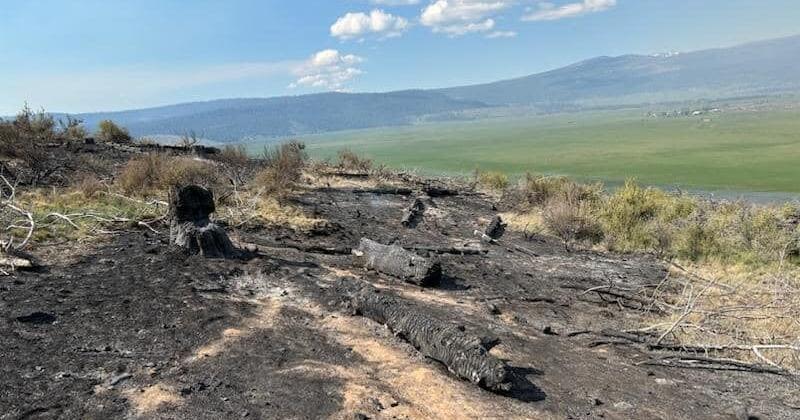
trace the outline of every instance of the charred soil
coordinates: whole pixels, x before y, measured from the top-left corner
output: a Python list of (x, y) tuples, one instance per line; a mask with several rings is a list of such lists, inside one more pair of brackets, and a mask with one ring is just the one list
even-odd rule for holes
[[(398, 180), (397, 190), (356, 190), (344, 187), (307, 188), (292, 203), (328, 225), (305, 233), (287, 228), (228, 228), (234, 241), (260, 248), (252, 259), (218, 260), (186, 255), (170, 248), (168, 230), (121, 232), (92, 245), (56, 244), (43, 251), (44, 268), (0, 279), (0, 419), (67, 418), (526, 418), (754, 418), (787, 419), (800, 417), (800, 397), (794, 377), (725, 366), (669, 364), (664, 354), (647, 348), (623, 331), (636, 328), (653, 307), (644, 295), (628, 292), (596, 293), (611, 283), (618, 291), (644, 290), (660, 283), (667, 269), (653, 257), (565, 251), (558, 241), (509, 232), (493, 243), (482, 242), (473, 232), (483, 232), (496, 214), (492, 200), (477, 193), (424, 196), (425, 212), (411, 228), (402, 226), (403, 215), (418, 198), (404, 190), (425, 191), (425, 184)], [(494, 393), (451, 374), (445, 366), (412, 346), (404, 334), (346, 309), (336, 286), (342, 279), (364, 283), (400, 300), (418, 313), (481, 339), (490, 356), (506, 363), (514, 382), (509, 389)], [(401, 246), (438, 261), (443, 274), (437, 286), (421, 287), (357, 265), (349, 253), (363, 238)], [(450, 250), (481, 249), (461, 255)]]

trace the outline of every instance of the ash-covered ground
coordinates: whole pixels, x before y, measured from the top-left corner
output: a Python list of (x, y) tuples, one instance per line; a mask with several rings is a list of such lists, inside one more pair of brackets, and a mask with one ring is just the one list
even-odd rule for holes
[[(402, 215), (418, 195), (340, 186), (309, 188), (293, 201), (307, 213), (328, 221), (327, 226), (305, 234), (288, 228), (227, 229), (237, 243), (257, 245), (259, 254), (250, 260), (217, 260), (185, 255), (168, 247), (168, 228), (157, 234), (144, 230), (111, 235), (92, 245), (61, 244), (48, 247), (41, 256), (44, 268), (0, 279), (0, 419), (84, 418), (89, 419), (136, 418), (178, 419), (263, 418), (428, 418), (791, 419), (800, 417), (800, 394), (794, 378), (769, 373), (740, 371), (731, 366), (669, 365), (666, 352), (648, 349), (624, 331), (640, 328), (652, 307), (640, 291), (661, 283), (667, 271), (659, 261), (645, 256), (617, 256), (584, 251), (567, 253), (558, 241), (509, 232), (495, 244), (482, 243), (473, 232), (484, 229), (497, 211), (492, 198), (471, 192), (425, 199), (425, 215), (414, 228), (401, 226)], [(493, 393), (452, 375), (441, 363), (429, 359), (385, 326), (342, 309), (335, 286), (342, 278), (366, 282), (409, 303), (417, 311), (494, 342), (490, 354), (507, 362), (517, 379), (509, 392)], [(357, 247), (361, 238), (406, 246), (484, 248), (488, 253), (440, 256), (444, 277), (438, 286), (425, 288), (355, 266), (347, 249)], [(419, 190), (421, 183), (407, 179), (396, 186)]]

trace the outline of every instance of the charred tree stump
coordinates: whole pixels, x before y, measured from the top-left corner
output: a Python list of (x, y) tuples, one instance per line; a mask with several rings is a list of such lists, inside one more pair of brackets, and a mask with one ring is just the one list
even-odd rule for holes
[(504, 235), (507, 225), (502, 219), (500, 216), (495, 216), (491, 221), (484, 234), (494, 240), (500, 239)]
[(184, 250), (193, 255), (199, 254), (208, 258), (233, 258), (238, 257), (239, 253), (222, 227), (212, 222), (209, 217), (215, 210), (215, 206), (212, 193), (204, 188), (193, 185), (174, 190), (170, 198), (170, 243)]
[(441, 266), (438, 260), (425, 258), (398, 246), (391, 246), (383, 245), (362, 237), (359, 247), (352, 252), (365, 267), (400, 279), (406, 282), (422, 286), (432, 286), (438, 284), (441, 278)]
[(407, 228), (415, 228), (419, 220), (424, 213), (425, 209), (425, 205), (420, 198), (416, 198), (412, 204), (405, 212), (401, 222), (402, 225)]
[(363, 316), (386, 326), (397, 335), (411, 344), (425, 356), (442, 363), (453, 374), (483, 388), (497, 392), (505, 392), (510, 390), (513, 384), (511, 369), (502, 361), (489, 354), (483, 339), (465, 333), (456, 326), (428, 316), (401, 299), (381, 292), (371, 286), (350, 280), (343, 280), (337, 285), (338, 292), (346, 298), (345, 302), (354, 314)]

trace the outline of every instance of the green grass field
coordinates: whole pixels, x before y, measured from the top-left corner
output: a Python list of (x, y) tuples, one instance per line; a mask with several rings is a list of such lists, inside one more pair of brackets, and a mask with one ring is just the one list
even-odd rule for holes
[(702, 117), (666, 119), (645, 118), (642, 111), (598, 112), (473, 122), (439, 123), (405, 127), (374, 129), (304, 137), (311, 155), (318, 157), (334, 156), (337, 150), (347, 147), (393, 167), (417, 168), (426, 173), (467, 173), (477, 168), (502, 171), (512, 176), (529, 171), (547, 174), (562, 174), (585, 180), (600, 180), (614, 185), (632, 176), (642, 183), (705, 190), (732, 190), (756, 192), (800, 192), (800, 109), (791, 111), (730, 112)]

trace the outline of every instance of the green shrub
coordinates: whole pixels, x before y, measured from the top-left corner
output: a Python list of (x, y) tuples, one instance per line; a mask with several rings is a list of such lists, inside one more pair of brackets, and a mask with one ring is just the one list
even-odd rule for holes
[(605, 199), (600, 207), (598, 216), (603, 226), (607, 244), (610, 249), (621, 251), (656, 250), (663, 248), (669, 240), (663, 236), (668, 234), (674, 221), (686, 218), (693, 212), (696, 206), (695, 200), (688, 197), (670, 195), (659, 189), (642, 187), (632, 180), (628, 180), (625, 184)]

